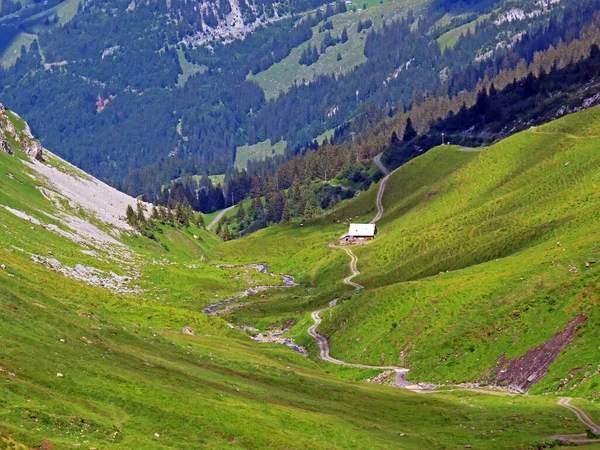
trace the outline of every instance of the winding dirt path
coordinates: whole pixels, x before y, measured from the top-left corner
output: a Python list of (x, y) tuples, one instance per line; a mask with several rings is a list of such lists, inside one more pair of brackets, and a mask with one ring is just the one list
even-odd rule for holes
[[(380, 366), (355, 363), (351, 363), (334, 358), (329, 355), (330, 349), (329, 343), (326, 337), (317, 332), (317, 327), (322, 323), (321, 313), (325, 310), (334, 306), (336, 302), (335, 300), (330, 303), (328, 307), (315, 311), (311, 314), (314, 323), (308, 330), (308, 334), (316, 340), (320, 349), (320, 358), (325, 361), (335, 364), (344, 366), (382, 370), (392, 370), (399, 374), (404, 374), (408, 372), (408, 369), (395, 366)], [(362, 286), (351, 279), (361, 274), (357, 267), (358, 258), (349, 247), (342, 247), (331, 244), (328, 246), (331, 248), (344, 250), (350, 258), (349, 264), (351, 275), (343, 279), (343, 284), (362, 290)], [(384, 211), (382, 200), (387, 180), (391, 173), (381, 164), (381, 153), (375, 157), (375, 162), (385, 175), (380, 185), (377, 197), (377, 206), (378, 210), (377, 214), (371, 223), (377, 222), (381, 217)], [(411, 389), (407, 385), (406, 389)]]
[(233, 205), (229, 207), (224, 209), (216, 216), (215, 217), (206, 228), (206, 229), (210, 231), (222, 218), (226, 213), (235, 207), (235, 205)]
[(349, 266), (352, 273), (350, 276), (346, 277), (343, 281), (344, 284), (355, 287), (357, 289), (363, 289), (363, 286), (355, 282), (351, 281), (352, 279), (360, 274), (360, 271), (358, 271), (357, 266), (358, 259), (356, 255), (352, 251), (350, 248), (342, 248), (351, 259)]
[[(558, 404), (572, 411), (582, 423), (594, 433), (596, 434), (600, 434), (600, 426), (591, 420), (585, 412), (576, 406), (569, 404), (572, 398), (564, 397), (558, 400)], [(600, 443), (600, 438), (590, 438), (585, 434), (567, 434), (563, 435), (556, 435), (550, 438), (574, 444), (597, 443)]]
[(321, 315), (320, 317), (321, 312), (329, 308), (323, 308), (323, 309), (315, 311), (311, 314), (314, 323), (308, 330), (308, 334), (316, 340), (320, 349), (320, 358), (325, 361), (335, 364), (350, 367), (366, 368), (370, 369), (393, 370), (399, 373), (404, 373), (408, 372), (408, 369), (392, 366), (382, 366), (368, 365), (356, 363), (350, 363), (331, 357), (329, 353), (330, 350), (327, 338), (317, 332), (317, 328), (320, 324), (322, 320)]
[(372, 219), (370, 223), (374, 224), (380, 220), (384, 212), (383, 202), (383, 197), (388, 180), (391, 173), (381, 162), (381, 158), (382, 154), (380, 154), (375, 157), (374, 162), (378, 167), (385, 175), (380, 184), (376, 200), (377, 212), (376, 216)]

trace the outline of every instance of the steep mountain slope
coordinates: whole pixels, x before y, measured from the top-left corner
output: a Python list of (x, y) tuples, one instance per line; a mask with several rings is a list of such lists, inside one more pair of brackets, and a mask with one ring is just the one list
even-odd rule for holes
[[(291, 225), (261, 232), (238, 243), (227, 243), (214, 251), (236, 251), (241, 244), (254, 259), (263, 251), (264, 256), (318, 287), (313, 298), (286, 304), (265, 302), (259, 308), (273, 320), (299, 319), (293, 335), (310, 347), (310, 340), (304, 333), (311, 320), (298, 314), (299, 309), (307, 314), (339, 296), (338, 304), (325, 316), (319, 331), (330, 338), (332, 355), (343, 360), (378, 365), (398, 365), (410, 368), (410, 380), (441, 383), (477, 381), (539, 392), (565, 391), (597, 399), (598, 321), (598, 213), (600, 108), (596, 107), (518, 134), (485, 149), (463, 149), (453, 146), (438, 147), (408, 163), (390, 176), (383, 202), (386, 211), (378, 223), (379, 235), (374, 242), (354, 248), (361, 275), (353, 280), (366, 287), (359, 296), (340, 295), (347, 291), (338, 281), (348, 275), (348, 257), (342, 252), (332, 253), (324, 245), (347, 230), (338, 220), (367, 221), (374, 216), (376, 189), (372, 188), (336, 213), (300, 227)], [(261, 324), (260, 314), (242, 308), (231, 315), (232, 320)]]
[[(252, 286), (280, 284), (280, 280), (244, 267), (217, 267), (226, 260), (249, 258), (253, 253), (233, 255), (214, 235), (196, 227), (177, 229), (163, 225), (153, 241), (132, 231), (118, 212), (136, 201), (117, 192), (44, 150), (38, 162), (23, 152), (23, 144), (36, 146), (23, 121), (10, 111), (0, 112), (0, 126), (10, 152), (0, 151), (0, 377), (3, 387), (0, 393), (0, 443), (1, 447), (81, 448), (406, 448), (475, 446), (482, 448), (525, 446), (556, 433), (570, 433), (582, 427), (570, 421), (570, 413), (549, 398), (514, 398), (508, 406), (505, 398), (466, 393), (429, 396), (340, 379), (365, 379), (372, 371), (336, 371), (334, 376), (314, 361), (277, 344), (258, 344), (217, 316), (207, 316), (201, 309)], [(292, 302), (308, 294), (303, 287), (260, 292), (247, 298), (250, 302), (286, 296)], [(481, 431), (503, 428), (493, 440)]]

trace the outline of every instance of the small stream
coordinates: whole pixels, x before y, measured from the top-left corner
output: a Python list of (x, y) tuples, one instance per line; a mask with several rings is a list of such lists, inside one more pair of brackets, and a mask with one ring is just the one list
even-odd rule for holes
[[(225, 299), (210, 305), (202, 310), (204, 313), (210, 315), (218, 315), (229, 312), (237, 307), (242, 307), (248, 305), (248, 303), (244, 303), (237, 305), (229, 305), (232, 303), (249, 296), (271, 289), (282, 289), (301, 286), (295, 282), (293, 276), (281, 274), (280, 276), (284, 284), (280, 285), (263, 285), (251, 287), (234, 296)], [(279, 328), (250, 336), (255, 342), (264, 343), (278, 343), (287, 346), (296, 352), (308, 357), (308, 351), (303, 347), (296, 344), (292, 338), (286, 338), (282, 337), (291, 327)], [(268, 272), (268, 265), (264, 264), (249, 264), (240, 266), (228, 265), (220, 265), (215, 267), (224, 269), (245, 268), (253, 269), (270, 277), (276, 277), (276, 274)], [(260, 330), (246, 325), (238, 325), (228, 324), (231, 326), (246, 331), (254, 332)]]

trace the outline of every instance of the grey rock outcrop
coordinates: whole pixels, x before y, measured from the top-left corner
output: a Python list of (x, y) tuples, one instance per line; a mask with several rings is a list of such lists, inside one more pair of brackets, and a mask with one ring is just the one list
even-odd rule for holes
[(10, 146), (6, 140), (2, 140), (1, 142), (0, 140), (0, 150), (10, 155), (13, 155), (12, 148), (11, 150)]
[[(17, 147), (33, 159), (39, 161), (43, 161), (43, 148), (39, 141), (34, 138), (28, 125), (23, 123), (24, 127), (23, 130), (18, 130), (13, 123), (14, 119), (21, 120), (20, 117), (11, 111), (10, 114), (4, 106), (0, 104), (0, 136), (4, 136), (16, 143)], [(12, 149), (6, 140), (0, 140), (0, 150), (12, 155)]]
[(34, 159), (38, 161), (43, 161), (43, 148), (40, 143), (36, 140), (32, 140), (23, 144), (23, 148), (24, 152)]

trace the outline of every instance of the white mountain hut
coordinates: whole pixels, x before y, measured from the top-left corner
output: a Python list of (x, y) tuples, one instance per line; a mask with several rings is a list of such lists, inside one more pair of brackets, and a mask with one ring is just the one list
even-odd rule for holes
[(350, 224), (348, 233), (347, 233), (340, 237), (340, 243), (348, 243), (356, 241), (369, 240), (374, 239), (377, 233), (376, 224)]

